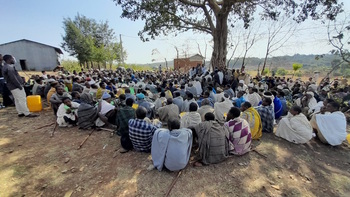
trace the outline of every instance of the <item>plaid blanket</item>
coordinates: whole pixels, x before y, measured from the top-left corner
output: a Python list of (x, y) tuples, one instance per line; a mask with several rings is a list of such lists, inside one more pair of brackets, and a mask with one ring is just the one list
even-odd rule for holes
[(199, 150), (199, 156), (203, 164), (209, 164), (218, 163), (226, 159), (228, 155), (228, 141), (227, 139), (228, 135), (228, 131), (216, 121), (206, 121), (201, 123), (200, 123), (194, 127), (195, 131), (198, 136)]

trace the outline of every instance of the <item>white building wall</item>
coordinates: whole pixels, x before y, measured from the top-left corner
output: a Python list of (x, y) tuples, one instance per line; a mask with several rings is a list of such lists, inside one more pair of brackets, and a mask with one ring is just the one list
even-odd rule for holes
[(58, 56), (54, 48), (36, 43), (27, 41), (19, 41), (0, 46), (0, 53), (3, 55), (9, 54), (15, 57), (17, 61), (16, 65), (15, 65), (17, 70), (22, 70), (20, 64), (20, 60), (26, 60), (26, 63), (28, 70), (34, 70), (38, 71), (45, 70), (53, 70), (57, 65)]

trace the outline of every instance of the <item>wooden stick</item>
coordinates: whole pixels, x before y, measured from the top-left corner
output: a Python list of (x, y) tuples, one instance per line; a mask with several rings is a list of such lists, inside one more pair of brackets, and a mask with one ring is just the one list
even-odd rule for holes
[(56, 123), (54, 121), (53, 123), (47, 124), (37, 128), (35, 128), (36, 130), (46, 127), (50, 126)]
[(165, 193), (165, 197), (168, 197), (171, 191), (175, 184), (182, 172), (181, 170), (180, 170), (177, 175), (176, 177), (172, 182), (166, 194)]
[(267, 158), (267, 156), (259, 152), (255, 149), (253, 149), (251, 150), (257, 153), (257, 154), (265, 158)]
[(53, 137), (56, 129), (58, 125), (58, 124), (55, 120), (55, 126), (50, 136), (51, 137)]
[(89, 134), (79, 146), (77, 149), (78, 151), (80, 149), (87, 140), (92, 134), (94, 132), (94, 128)]
[(114, 132), (114, 130), (106, 128), (101, 128), (103, 127), (99, 128), (99, 129), (107, 131)]

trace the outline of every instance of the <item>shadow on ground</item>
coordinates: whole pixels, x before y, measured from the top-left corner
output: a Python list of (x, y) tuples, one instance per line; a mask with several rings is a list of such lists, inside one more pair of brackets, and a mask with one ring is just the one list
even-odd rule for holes
[[(17, 117), (14, 107), (0, 110), (0, 196), (64, 196), (65, 194), (73, 196), (164, 196), (178, 172), (161, 172), (149, 169), (152, 164), (150, 154), (131, 152), (124, 154), (114, 151), (120, 148), (119, 137), (110, 137), (108, 132), (94, 132), (80, 150), (76, 149), (91, 131), (83, 131), (76, 128), (58, 128), (53, 138), (49, 137), (55, 125), (48, 126), (40, 129), (35, 128), (55, 122), (51, 112), (41, 112), (39, 118), (29, 119)], [(182, 171), (169, 196), (350, 196), (350, 149), (348, 143), (338, 147), (326, 146), (315, 140), (305, 145), (295, 145), (269, 134), (264, 134), (261, 140), (252, 142), (256, 150), (244, 156), (234, 156), (219, 164), (195, 168), (189, 165)]]

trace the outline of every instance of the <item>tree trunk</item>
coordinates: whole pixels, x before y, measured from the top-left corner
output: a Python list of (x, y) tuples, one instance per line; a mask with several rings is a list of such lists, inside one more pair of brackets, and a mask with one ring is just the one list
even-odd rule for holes
[(165, 58), (166, 69), (169, 70), (168, 67), (167, 59), (165, 57), (164, 60)]
[(211, 63), (214, 71), (216, 67), (220, 70), (223, 70), (226, 66), (227, 45), (228, 25), (227, 27), (228, 13), (221, 13), (220, 11), (216, 17), (216, 28), (213, 32), (213, 39), (214, 43), (212, 55), (211, 59)]
[(264, 71), (266, 66), (268, 53), (267, 51), (266, 53), (263, 65), (261, 72), (262, 77), (264, 75)]
[(91, 68), (94, 68), (93, 62), (91, 60), (90, 64), (91, 62)]
[(248, 50), (246, 50), (244, 55), (242, 59), (241, 72), (244, 66), (245, 68), (245, 61)]

